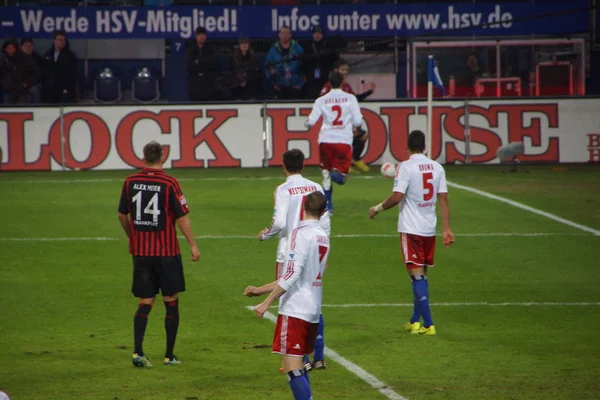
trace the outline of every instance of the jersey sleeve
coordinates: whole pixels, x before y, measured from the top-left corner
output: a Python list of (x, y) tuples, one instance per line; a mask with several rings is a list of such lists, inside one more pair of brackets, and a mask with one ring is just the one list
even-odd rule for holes
[(274, 195), (275, 199), (274, 212), (272, 222), (270, 226), (267, 231), (263, 235), (263, 240), (267, 240), (272, 238), (277, 235), (286, 228), (287, 221), (287, 217), (289, 206), (289, 196), (285, 195), (284, 191), (277, 188)]
[(352, 120), (353, 126), (358, 127), (362, 125), (363, 118), (358, 101), (355, 96), (352, 96), (351, 101), (351, 110)]
[(442, 166), (441, 172), (441, 176), (438, 188), (438, 193), (448, 193), (448, 191), (446, 177), (445, 171)]
[(320, 92), (319, 96), (322, 96), (326, 94), (330, 91), (330, 87), (329, 82), (326, 82)]
[(169, 200), (170, 208), (173, 213), (176, 217), (178, 219), (188, 214), (189, 212), (189, 207), (185, 198), (178, 183), (176, 182), (169, 186)]
[(407, 167), (405, 163), (401, 163), (398, 167), (395, 179), (394, 181), (393, 192), (406, 193), (409, 183), (410, 179)]
[(316, 124), (316, 123), (322, 115), (321, 105), (321, 101), (318, 99), (314, 102), (312, 110), (305, 124), (307, 127), (311, 127)]
[(292, 232), (285, 263), (285, 270), (278, 283), (281, 288), (287, 291), (295, 284), (302, 274), (310, 249), (310, 241), (301, 230), (303, 228), (297, 228)]
[(331, 220), (329, 211), (326, 211), (321, 217), (319, 221), (319, 224), (328, 237), (330, 237), (331, 231)]
[(129, 214), (129, 202), (127, 193), (128, 183), (129, 182), (125, 181), (122, 188), (120, 199), (119, 203), (118, 212), (125, 215)]

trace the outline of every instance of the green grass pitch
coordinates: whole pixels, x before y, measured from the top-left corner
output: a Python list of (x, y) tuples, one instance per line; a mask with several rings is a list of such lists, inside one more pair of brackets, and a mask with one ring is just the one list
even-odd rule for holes
[[(138, 370), (131, 365), (133, 316), (137, 303), (130, 293), (132, 269), (127, 243), (115, 216), (122, 180), (131, 171), (34, 173), (0, 173), (0, 386), (13, 400), (32, 399), (126, 400), (133, 399), (291, 399), (286, 379), (278, 370), (280, 359), (270, 353), (274, 324), (257, 318), (245, 308), (258, 302), (241, 296), (246, 285), (266, 283), (273, 278), (276, 241), (260, 242), (253, 237), (270, 222), (274, 187), (284, 179), (279, 169), (206, 169), (170, 171), (179, 179), (192, 211), (191, 215), (195, 236), (230, 236), (234, 238), (198, 238), (202, 261), (191, 264), (187, 244), (182, 240), (188, 290), (180, 297), (181, 323), (175, 352), (184, 363), (174, 368), (161, 365), (164, 348), (164, 306), (159, 301), (151, 313), (144, 348), (155, 368)], [(389, 195), (392, 183), (373, 171), (369, 180), (352, 175), (345, 187), (335, 187), (336, 212), (332, 220), (332, 235), (361, 235), (357, 237), (334, 237), (328, 270), (323, 281), (325, 305), (385, 304), (389, 306), (325, 307), (326, 344), (409, 400), (600, 399), (600, 237), (590, 233), (464, 190), (449, 188), (455, 245), (449, 250), (438, 244), (435, 269), (430, 272), (432, 311), (438, 333), (435, 337), (415, 337), (400, 330), (410, 314), (411, 287), (401, 262), (395, 210), (380, 214), (375, 221), (368, 220), (367, 209)], [(600, 231), (600, 166), (584, 165), (556, 171), (552, 166), (532, 166), (530, 174), (502, 174), (499, 167), (447, 167), (448, 180), (515, 200)], [(341, 366), (329, 360), (328, 370), (310, 373), (315, 399), (386, 399), (382, 394)], [(317, 179), (319, 172), (310, 167), (305, 175)], [(562, 303), (546, 305), (523, 303)]]

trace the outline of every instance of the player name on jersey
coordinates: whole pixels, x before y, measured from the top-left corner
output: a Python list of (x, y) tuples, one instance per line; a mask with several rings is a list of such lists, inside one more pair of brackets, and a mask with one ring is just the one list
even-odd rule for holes
[(136, 183), (135, 185), (134, 183), (133, 189), (148, 191), (161, 192), (161, 186), (157, 185), (150, 185), (138, 183)]
[(325, 99), (324, 103), (327, 104), (340, 104), (349, 102), (347, 97), (336, 97), (334, 98)]
[(431, 164), (419, 164), (419, 170), (422, 171), (434, 171), (434, 166)]
[(289, 195), (307, 194), (320, 190), (315, 186), (301, 186), (299, 187), (293, 187), (288, 189)]

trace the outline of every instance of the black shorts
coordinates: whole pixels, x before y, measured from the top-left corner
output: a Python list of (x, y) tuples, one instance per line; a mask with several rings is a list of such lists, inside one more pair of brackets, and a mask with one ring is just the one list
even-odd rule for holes
[(170, 296), (185, 291), (185, 282), (181, 255), (175, 256), (155, 257), (147, 256), (133, 256), (133, 277), (132, 292), (136, 297), (143, 298), (154, 298), (160, 291), (163, 296)]

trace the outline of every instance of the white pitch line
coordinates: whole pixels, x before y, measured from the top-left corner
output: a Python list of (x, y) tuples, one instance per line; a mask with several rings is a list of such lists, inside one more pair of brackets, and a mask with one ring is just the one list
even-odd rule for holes
[(580, 230), (591, 233), (597, 236), (600, 236), (600, 231), (574, 222), (550, 213), (537, 209), (515, 201), (499, 196), (474, 188), (449, 182), (447, 182), (448, 186), (474, 193), (487, 198), (499, 201), (506, 204), (516, 207), (561, 223)]
[[(29, 238), (9, 237), (0, 237), (0, 242), (31, 242), (38, 241), (42, 242), (63, 241), (126, 241), (125, 237), (120, 238), (116, 237), (33, 237)], [(473, 233), (455, 234), (456, 237), (537, 237), (560, 236), (593, 236), (591, 235), (576, 233), (495, 233)], [(256, 235), (204, 235), (202, 236), (195, 236), (194, 239), (215, 240), (236, 240), (257, 239)], [(342, 234), (340, 235), (332, 235), (333, 238), (345, 239), (346, 238), (396, 238), (399, 234)], [(179, 239), (184, 239), (184, 236), (178, 236)]]
[[(30, 180), (0, 180), (0, 184), (63, 184), (86, 183), (98, 183), (123, 182), (127, 176), (123, 176), (122, 178), (109, 178), (87, 179), (52, 179)], [(188, 178), (177, 178), (178, 182), (193, 181), (268, 181), (275, 180), (283, 182), (285, 178), (282, 176), (267, 176), (265, 177), (210, 177)], [(352, 179), (386, 179), (383, 177), (366, 175), (364, 176), (353, 176)], [(306, 178), (313, 179), (319, 179), (319, 176), (305, 176)]]
[[(500, 303), (478, 302), (445, 302), (440, 303), (431, 303), (432, 307), (446, 306), (451, 307), (474, 306), (506, 307), (507, 306), (588, 306), (600, 306), (600, 302), (504, 302)], [(327, 308), (350, 308), (373, 307), (413, 307), (414, 303), (376, 303), (370, 304), (323, 304), (322, 307)]]
[[(329, 347), (324, 347), (324, 353), (328, 358), (333, 360), (351, 372), (370, 385), (370, 386), (389, 399), (394, 400), (408, 400), (407, 398), (402, 396), (388, 387), (386, 384), (354, 363), (343, 357)], [(267, 319), (274, 323), (277, 323), (277, 317), (272, 313), (266, 312), (263, 318)], [(246, 308), (253, 312), (253, 306), (247, 306)]]

